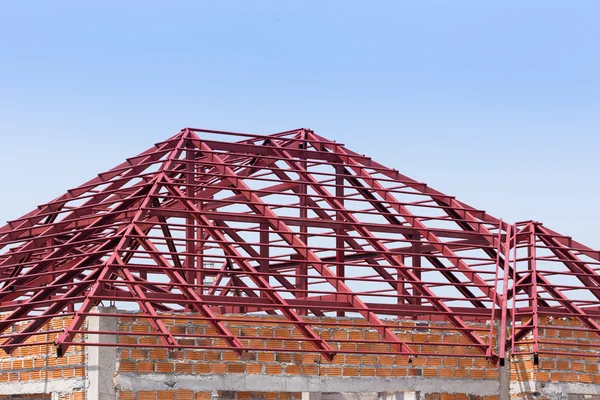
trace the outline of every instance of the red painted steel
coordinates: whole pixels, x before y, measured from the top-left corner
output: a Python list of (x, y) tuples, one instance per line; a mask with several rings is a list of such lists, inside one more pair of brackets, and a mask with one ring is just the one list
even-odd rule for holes
[[(48, 334), (60, 354), (83, 339), (86, 318), (99, 314), (94, 307), (103, 303), (149, 319), (153, 331), (140, 335), (157, 337), (157, 344), (138, 346), (176, 348), (229, 348), (241, 355), (269, 337), (231, 329), (231, 324), (245, 320), (230, 314), (263, 314), (277, 319), (279, 325), (296, 327), (297, 337), (281, 339), (281, 351), (318, 352), (330, 360), (337, 353), (393, 353), (410, 357), (432, 354), (432, 344), (442, 353), (487, 357), (498, 363), (508, 354), (558, 354), (554, 343), (539, 332), (546, 327), (561, 330), (574, 328), (552, 322), (558, 319), (575, 319), (589, 333), (600, 335), (600, 253), (533, 221), (509, 224), (416, 181), (304, 128), (271, 135), (257, 135), (187, 128), (175, 135), (0, 229), (0, 339), (5, 353), (33, 343), (33, 335)], [(212, 331), (170, 332), (163, 320), (175, 313), (191, 321), (207, 321)], [(378, 338), (335, 337), (330, 330), (341, 327), (369, 327)], [(464, 339), (433, 344), (423, 340), (419, 332), (457, 331)], [(56, 330), (47, 322), (58, 316), (71, 317), (65, 329)], [(590, 355), (590, 343), (578, 350), (576, 342), (574, 351)], [(128, 332), (105, 332), (125, 337), (138, 335)], [(120, 346), (137, 346), (129, 340)], [(104, 346), (110, 343), (83, 343)]]

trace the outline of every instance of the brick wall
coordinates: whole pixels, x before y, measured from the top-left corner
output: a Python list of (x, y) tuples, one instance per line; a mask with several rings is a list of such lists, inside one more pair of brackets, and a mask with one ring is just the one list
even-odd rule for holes
[[(149, 321), (132, 314), (119, 318), (118, 329), (121, 333), (115, 368), (117, 376), (144, 377), (167, 375), (196, 377), (201, 380), (216, 376), (273, 377), (277, 378), (312, 377), (319, 380), (352, 378), (389, 381), (395, 378), (441, 379), (449, 381), (466, 380), (470, 382), (498, 382), (498, 369), (476, 353), (459, 333), (443, 323), (415, 327), (415, 321), (387, 321), (388, 326), (402, 339), (422, 343), (416, 350), (430, 355), (414, 357), (410, 361), (404, 356), (393, 354), (393, 348), (380, 342), (379, 334), (364, 325), (364, 321), (350, 318), (338, 319), (325, 318), (317, 320), (316, 332), (339, 352), (331, 362), (317, 352), (304, 353), (296, 351), (311, 344), (296, 341), (301, 335), (294, 326), (283, 325), (274, 317), (232, 315), (226, 326), (246, 345), (257, 349), (244, 353), (242, 360), (218, 338), (185, 339), (185, 334), (216, 335), (210, 324), (180, 315), (163, 319), (169, 330), (187, 346), (204, 346), (210, 349), (163, 349), (156, 337), (147, 334), (151, 331)], [(541, 356), (539, 365), (535, 366), (531, 355), (512, 357), (510, 364), (510, 376), (513, 386), (522, 390), (512, 395), (516, 398), (553, 399), (552, 391), (557, 382), (569, 383), (574, 395), (584, 385), (600, 385), (597, 352), (600, 347), (600, 338), (584, 329), (578, 320), (567, 319), (542, 319), (540, 333), (541, 348), (564, 353), (553, 356)], [(54, 347), (43, 342), (53, 341), (59, 333), (36, 335), (9, 356), (0, 351), (0, 384), (71, 379), (82, 379), (81, 387), (58, 394), (58, 400), (85, 400), (86, 356), (82, 346), (72, 346), (64, 357), (57, 359)], [(119, 398), (126, 400), (175, 400), (188, 399), (209, 400), (214, 393), (221, 399), (239, 400), (297, 400), (302, 397), (299, 391), (263, 391), (185, 390), (179, 387), (165, 387), (158, 390), (119, 390)], [(467, 384), (463, 393), (423, 393), (424, 400), (491, 400), (497, 397), (472, 394)], [(52, 321), (45, 329), (59, 331), (70, 322), (70, 318), (60, 318)], [(482, 336), (488, 335), (489, 326), (481, 323), (478, 327)], [(575, 356), (569, 352), (585, 353)], [(525, 350), (525, 345), (514, 350)]]
[[(539, 321), (540, 327), (539, 331), (540, 351), (539, 365), (535, 366), (533, 357), (528, 355), (512, 357), (510, 368), (510, 377), (512, 382), (524, 388), (523, 393), (537, 400), (556, 398), (600, 400), (600, 388), (592, 385), (600, 385), (599, 363), (600, 337), (583, 326), (579, 320), (572, 318), (555, 318), (541, 317)], [(531, 344), (525, 344), (515, 347), (515, 353), (526, 350), (532, 351)], [(548, 392), (554, 393), (562, 389), (562, 397), (552, 397)], [(533, 382), (535, 386), (528, 391), (525, 382)], [(512, 397), (521, 398), (520, 394), (516, 394)], [(523, 341), (532, 340), (531, 335)], [(555, 354), (542, 354), (549, 351)]]
[[(140, 336), (121, 336), (120, 343), (139, 344), (141, 348), (121, 348), (118, 353), (117, 372), (121, 374), (193, 374), (201, 376), (222, 375), (272, 376), (285, 377), (301, 375), (305, 376), (335, 378), (356, 378), (360, 377), (385, 379), (414, 377), (427, 378), (488, 380), (494, 382), (498, 381), (498, 370), (483, 357), (479, 357), (476, 349), (466, 346), (468, 342), (458, 332), (448, 328), (442, 323), (415, 328), (415, 321), (386, 321), (400, 339), (423, 343), (417, 350), (431, 355), (414, 357), (409, 361), (406, 356), (393, 354), (393, 348), (386, 344), (381, 344), (381, 337), (377, 332), (364, 326), (364, 320), (323, 318), (318, 320), (315, 331), (339, 352), (331, 362), (318, 353), (304, 353), (295, 351), (310, 344), (284, 339), (301, 337), (301, 333), (293, 326), (281, 325), (276, 317), (264, 317), (233, 315), (227, 326), (245, 345), (261, 349), (244, 354), (242, 359), (232, 350), (196, 349), (166, 350), (158, 348), (145, 350), (142, 346), (159, 344), (158, 339), (142, 335), (151, 329), (148, 321), (133, 317), (119, 319), (119, 331), (126, 333), (137, 332)], [(191, 322), (181, 317), (162, 320), (173, 334), (216, 334), (209, 324), (199, 321)], [(165, 390), (161, 391), (138, 393), (122, 392), (121, 399), (133, 400), (186, 398), (208, 398), (211, 392), (180, 392)], [(236, 394), (219, 393), (220, 398), (245, 399), (300, 399), (300, 393), (241, 392)], [(190, 339), (185, 344), (221, 347), (225, 345), (221, 339)], [(428, 398), (432, 400), (469, 398), (453, 394), (444, 394)], [(490, 327), (482, 323), (480, 327), (482, 336), (487, 336)], [(290, 349), (287, 351), (276, 351), (272, 349)]]
[[(117, 372), (124, 374), (195, 374), (200, 376), (242, 374), (253, 376), (307, 376), (337, 378), (358, 377), (390, 379), (416, 377), (423, 378), (498, 382), (498, 368), (484, 358), (477, 357), (478, 353), (460, 334), (442, 322), (416, 328), (413, 321), (385, 321), (401, 339), (422, 343), (416, 350), (433, 355), (413, 357), (410, 363), (405, 356), (391, 354), (390, 346), (377, 343), (380, 337), (377, 332), (362, 325), (365, 321), (349, 319), (318, 319), (324, 325), (317, 325), (316, 332), (334, 348), (343, 351), (362, 351), (370, 354), (337, 354), (332, 362), (318, 353), (293, 352), (306, 344), (281, 339), (300, 337), (300, 333), (292, 326), (281, 326), (275, 317), (232, 315), (228, 327), (245, 345), (261, 349), (248, 352), (242, 360), (231, 350), (211, 350), (119, 349)], [(564, 356), (540, 356), (539, 366), (534, 365), (533, 357), (529, 355), (513, 357), (509, 362), (512, 387), (522, 391), (514, 397), (544, 399), (543, 390), (558, 381), (579, 384), (600, 384), (597, 351), (593, 346), (600, 346), (600, 337), (586, 331), (577, 320), (543, 318), (541, 322), (540, 341), (560, 342), (556, 344), (541, 344), (539, 348), (565, 352)], [(120, 319), (119, 330), (123, 332), (138, 332), (141, 336), (120, 337), (125, 343), (157, 344), (156, 338), (143, 336), (150, 328), (147, 321), (133, 317)], [(207, 323), (177, 318), (163, 320), (173, 334), (202, 333), (210, 335), (216, 333)], [(465, 387), (465, 393), (427, 393), (424, 398), (428, 400), (465, 399), (492, 399), (496, 396), (473, 396)], [(225, 346), (221, 339), (195, 339), (187, 344), (194, 345)], [(280, 394), (242, 392), (242, 398), (274, 398)], [(177, 397), (177, 393), (157, 393), (144, 394), (145, 398), (157, 399)], [(205, 398), (208, 392), (180, 394), (181, 398)], [(489, 331), (489, 325), (478, 323), (479, 334), (485, 338)], [(568, 352), (589, 352), (590, 356), (572, 355)], [(135, 393), (126, 393), (124, 398), (135, 399)], [(269, 338), (260, 340), (247, 338), (257, 336)], [(520, 346), (515, 351), (524, 350), (525, 346)], [(283, 348), (290, 351), (272, 351)], [(299, 396), (292, 393), (284, 396)]]
[[(318, 353), (293, 352), (300, 347), (299, 342), (282, 340), (303, 336), (294, 326), (280, 326), (276, 317), (231, 316), (244, 321), (229, 322), (227, 326), (233, 334), (238, 336), (245, 346), (260, 347), (261, 351), (251, 351), (243, 355), (243, 360), (232, 350), (194, 350), (136, 349), (124, 348), (119, 351), (118, 372), (130, 373), (231, 374), (270, 375), (307, 375), (337, 377), (404, 377), (408, 376), (498, 380), (498, 370), (483, 357), (473, 357), (479, 353), (474, 348), (456, 346), (469, 342), (457, 332), (449, 329), (432, 331), (426, 327), (407, 330), (402, 327), (403, 322), (389, 321), (389, 325), (401, 339), (410, 335), (410, 340), (424, 343), (417, 350), (438, 355), (412, 357), (410, 361), (405, 356), (389, 354), (395, 352), (391, 346), (377, 343), (382, 339), (376, 331), (364, 327), (332, 326), (328, 324), (341, 320), (319, 319), (327, 325), (317, 325), (316, 332), (334, 348), (342, 350), (331, 362)], [(217, 334), (207, 323), (199, 322), (192, 323), (182, 318), (162, 320), (173, 334), (198, 333), (212, 335)], [(148, 321), (134, 318), (121, 318), (118, 329), (123, 332), (148, 332), (150, 328)], [(139, 336), (121, 336), (120, 343), (159, 344), (157, 337)], [(218, 347), (226, 346), (221, 339), (196, 339), (187, 342), (193, 346), (199, 344)], [(362, 320), (343, 319), (344, 324), (365, 324)], [(245, 336), (265, 337), (269, 339), (244, 339)], [(286, 353), (270, 349), (290, 348)], [(365, 352), (369, 354), (359, 354), (350, 352)], [(413, 321), (405, 324), (415, 325)]]
[[(81, 346), (71, 346), (64, 357), (57, 357), (55, 347), (47, 342), (53, 342), (57, 337), (59, 333), (47, 333), (33, 336), (8, 356), (4, 351), (0, 351), (0, 385), (4, 385), (4, 388), (14, 388), (15, 393), (20, 393), (18, 387), (25, 384), (38, 382), (47, 383), (52, 381), (57, 382), (68, 379), (82, 382), (81, 384), (70, 387), (64, 391), (55, 391), (60, 400), (83, 400), (85, 396), (83, 390), (85, 385), (86, 365), (85, 349)], [(59, 331), (65, 328), (70, 322), (72, 318), (57, 318), (42, 327), (42, 331)], [(15, 326), (5, 333), (18, 333), (25, 324)], [(33, 397), (29, 396), (26, 398), (44, 398), (43, 385), (42, 390)], [(7, 395), (1, 398), (18, 398), (23, 395)], [(76, 390), (76, 386), (81, 386), (81, 391)], [(81, 340), (81, 336), (76, 336), (75, 340)]]
[[(83, 378), (85, 374), (85, 349), (81, 346), (71, 346), (64, 357), (57, 357), (54, 345), (44, 344), (55, 340), (59, 333), (47, 333), (49, 334), (36, 335), (26, 341), (24, 346), (17, 348), (9, 355), (0, 350), (0, 383), (75, 378)], [(43, 331), (61, 331), (71, 322), (69, 317), (54, 319), (43, 327)], [(15, 325), (9, 333), (18, 333), (23, 325)], [(74, 340), (82, 340), (79, 336)]]

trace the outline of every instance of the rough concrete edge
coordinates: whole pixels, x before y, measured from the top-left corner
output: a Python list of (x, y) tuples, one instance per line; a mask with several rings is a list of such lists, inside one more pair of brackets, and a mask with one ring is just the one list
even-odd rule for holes
[[(86, 341), (93, 343), (113, 343), (115, 347), (95, 346), (86, 346), (86, 374), (88, 381), (86, 396), (86, 400), (112, 400), (116, 399), (116, 392), (114, 387), (113, 378), (118, 367), (117, 354), (117, 339), (115, 335), (105, 334), (86, 334)], [(88, 329), (92, 331), (109, 332), (115, 332), (118, 328), (118, 317), (101, 316), (94, 316), (87, 319)], [(108, 314), (113, 314), (118, 311), (116, 307), (112, 306), (99, 306), (94, 308), (92, 312)]]
[(65, 379), (42, 380), (36, 381), (22, 381), (17, 383), (13, 382), (4, 383), (0, 383), (0, 395), (9, 395), (32, 394), (51, 393), (55, 392), (64, 393), (69, 393), (74, 391), (83, 390), (85, 385), (85, 379), (81, 378), (69, 378)]
[(600, 394), (600, 385), (597, 384), (573, 382), (575, 383), (563, 382), (548, 382), (526, 381), (521, 382), (511, 382), (510, 389), (510, 394), (532, 393), (537, 392), (543, 395), (555, 395), (560, 394), (564, 395), (571, 394), (580, 394), (589, 395)]
[(483, 380), (479, 381), (431, 378), (378, 378), (360, 377), (336, 378), (305, 376), (283, 376), (235, 375), (148, 374), (125, 373), (120, 373), (115, 378), (116, 389), (120, 391), (140, 391), (182, 389), (197, 391), (233, 390), (238, 391), (281, 392), (326, 392), (365, 393), (372, 392), (374, 387), (380, 392), (417, 391), (424, 393), (460, 393), (484, 396), (489, 395), (497, 395), (499, 390), (499, 384), (497, 380)]

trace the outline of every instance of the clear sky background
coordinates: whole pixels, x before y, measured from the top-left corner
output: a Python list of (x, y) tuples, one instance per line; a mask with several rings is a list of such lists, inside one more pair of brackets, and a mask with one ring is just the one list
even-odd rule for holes
[(598, 160), (600, 116), (600, 1), (254, 1), (5, 1), (0, 3), (0, 144), (1, 222), (13, 219), (104, 171), (188, 126), (266, 134), (305, 126), (474, 206), (509, 221), (536, 220), (600, 249), (599, 176)]

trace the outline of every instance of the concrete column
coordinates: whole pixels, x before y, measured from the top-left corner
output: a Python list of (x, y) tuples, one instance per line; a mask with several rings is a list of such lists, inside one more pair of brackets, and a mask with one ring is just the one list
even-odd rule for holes
[[(86, 400), (116, 400), (116, 392), (113, 381), (117, 366), (117, 347), (91, 346), (87, 348), (87, 376), (89, 381), (89, 385), (87, 391)], [(118, 327), (118, 317), (89, 317), (87, 320), (89, 331), (117, 331)], [(92, 343), (117, 343), (117, 335), (95, 334), (87, 334), (86, 341)], [(117, 312), (116, 307), (98, 307), (92, 312), (109, 313), (113, 314)]]
[(509, 357), (507, 357), (504, 365), (499, 367), (499, 395), (498, 400), (510, 400), (510, 361)]
[[(498, 367), (498, 374), (499, 385), (498, 400), (510, 400), (510, 358), (508, 354), (505, 355), (504, 363)], [(494, 323), (496, 330), (496, 338), (497, 342), (496, 351), (499, 351), (499, 346), (501, 338), (501, 331), (500, 333), (501, 326), (500, 321), (492, 321), (489, 323)]]

